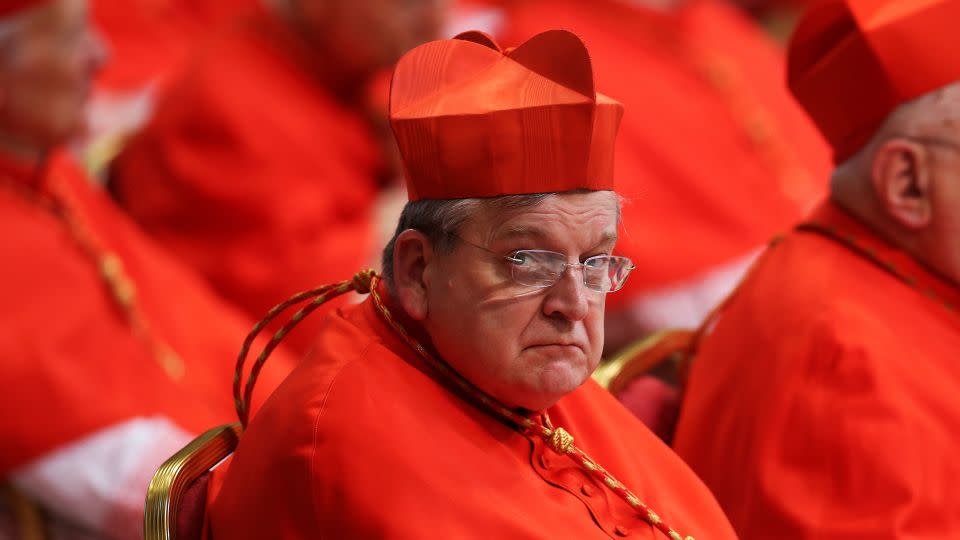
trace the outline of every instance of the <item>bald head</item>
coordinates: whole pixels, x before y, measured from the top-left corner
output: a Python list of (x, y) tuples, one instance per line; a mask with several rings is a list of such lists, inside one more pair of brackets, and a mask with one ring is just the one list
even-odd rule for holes
[(960, 82), (958, 82), (934, 91), (899, 107), (888, 118), (877, 134), (877, 138), (882, 139), (904, 135), (916, 137), (935, 137), (939, 134), (948, 134), (960, 118)]
[(960, 283), (960, 81), (939, 89), (901, 106), (891, 113), (870, 141), (855, 155), (837, 168), (832, 180), (832, 197), (834, 201), (867, 223), (887, 239)]

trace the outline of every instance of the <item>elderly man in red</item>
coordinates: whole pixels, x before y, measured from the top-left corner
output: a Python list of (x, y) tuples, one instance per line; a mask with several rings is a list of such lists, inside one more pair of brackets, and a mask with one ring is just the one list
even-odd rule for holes
[(833, 146), (837, 162), (830, 198), (792, 232), (771, 247), (722, 311), (702, 342), (693, 368), (675, 441), (675, 448), (713, 490), (742, 539), (960, 539), (960, 403), (960, 44), (955, 27), (960, 18), (960, 0), (830, 0), (818, 4), (802, 19), (789, 50), (790, 88)]
[[(164, 458), (204, 427), (229, 420), (229, 381), (225, 380), (248, 322), (150, 241), (86, 176), (63, 147), (84, 129), (83, 107), (94, 73), (104, 59), (104, 49), (96, 32), (88, 25), (86, 0), (0, 0), (0, 217), (2, 266), (0, 276), (0, 409), (0, 483), (9, 484), (55, 517), (54, 537), (77, 538), (77, 528), (110, 538), (130, 539), (141, 536), (144, 492), (151, 476)], [(293, 362), (281, 355), (265, 386), (274, 387)], [(0, 514), (0, 537), (30, 537), (5, 534)]]
[(504, 54), (488, 36), (476, 33), (420, 46), (401, 59), (394, 74), (389, 113), (404, 162), (410, 200), (384, 253), (384, 281), (363, 274), (345, 287), (371, 293), (370, 299), (327, 318), (315, 354), (296, 370), (250, 422), (212, 507), (212, 536), (219, 539), (396, 538), (561, 538), (727, 539), (735, 537), (711, 495), (681, 461), (589, 377), (601, 357), (605, 298), (624, 284), (633, 263), (614, 254), (620, 205), (613, 184), (613, 147), (622, 105), (595, 92), (591, 61), (581, 40), (566, 31), (549, 31)]

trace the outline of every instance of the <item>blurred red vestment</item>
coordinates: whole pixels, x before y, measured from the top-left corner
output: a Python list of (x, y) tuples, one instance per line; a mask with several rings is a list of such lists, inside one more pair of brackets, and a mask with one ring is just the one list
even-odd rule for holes
[[(691, 0), (672, 12), (660, 12), (626, 0), (486, 0), (504, 11), (500, 43), (514, 45), (541, 29), (563, 27), (580, 35), (589, 47), (599, 89), (625, 105), (625, 113), (618, 136), (615, 169), (618, 193), (625, 197), (622, 233), (616, 249), (638, 263), (623, 291), (609, 297), (608, 310), (615, 313), (630, 307), (650, 292), (695, 286), (712, 270), (737, 263), (803, 216), (823, 193), (831, 154), (811, 123), (787, 92), (782, 53), (754, 23), (728, 3), (718, 0)], [(721, 284), (668, 305), (680, 314), (667, 313), (659, 306), (641, 322), (652, 327), (695, 324), (737, 279), (735, 275)], [(687, 302), (694, 304), (691, 315), (684, 306)]]
[(110, 51), (110, 60), (97, 77), (100, 86), (112, 91), (125, 91), (138, 90), (150, 84), (164, 84), (167, 78), (180, 68), (203, 37), (241, 15), (253, 10), (257, 0), (91, 0), (92, 18), (96, 28), (102, 32)]
[[(204, 276), (221, 295), (258, 319), (271, 307), (298, 291), (348, 278), (372, 260), (374, 235), (371, 214), (381, 162), (380, 150), (361, 114), (337, 101), (309, 70), (316, 56), (287, 28), (265, 12), (247, 18), (204, 48), (160, 102), (152, 122), (130, 144), (117, 161), (111, 181), (119, 202), (149, 234)], [(314, 332), (305, 327), (293, 335), (291, 343), (305, 350)]]
[[(705, 338), (694, 364), (673, 445), (715, 493), (741, 538), (894, 539), (960, 538), (960, 464), (957, 459), (960, 428), (960, 311), (960, 287), (941, 279), (834, 206), (825, 205), (809, 221), (827, 228), (842, 240), (806, 231), (794, 232), (772, 247), (723, 311), (714, 330)], [(843, 243), (853, 241), (860, 253)]]
[[(472, 405), (445, 384), (385, 322), (370, 300), (329, 317), (320, 333), (315, 356), (303, 362), (262, 408), (243, 436), (212, 507), (213, 539), (402, 538), (630, 538), (661, 539), (665, 536), (642, 520), (627, 503), (579, 468), (568, 456), (557, 453), (539, 438), (523, 436)], [(686, 466), (664, 445), (599, 386), (590, 381), (547, 410), (553, 424), (569, 430), (581, 447), (681, 534), (712, 540), (733, 539), (734, 535), (711, 495)], [(423, 343), (429, 343), (411, 320), (400, 317), (401, 324)], [(395, 317), (402, 314), (401, 308), (391, 307)]]
[[(0, 476), (88, 433), (138, 417), (164, 417), (193, 434), (236, 419), (230, 387), (237, 353), (251, 323), (217, 297), (202, 282), (156, 246), (100, 191), (94, 187), (70, 157), (56, 154), (41, 173), (0, 155), (0, 228), (6, 232), (0, 241), (4, 262), (0, 275), (0, 295), (6, 307), (0, 312), (0, 401), (6, 413), (1, 416)], [(135, 331), (104, 275), (124, 275), (132, 286), (133, 304), (149, 326), (142, 332)], [(281, 350), (259, 396), (268, 394), (292, 368), (292, 358)], [(156, 354), (161, 342), (173, 350), (177, 357)], [(71, 222), (57, 216), (60, 208), (66, 208)]]

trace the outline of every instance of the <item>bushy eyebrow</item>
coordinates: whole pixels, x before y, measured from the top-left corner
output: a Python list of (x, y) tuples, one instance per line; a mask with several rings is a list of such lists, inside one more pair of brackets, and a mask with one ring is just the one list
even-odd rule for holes
[[(521, 225), (515, 225), (507, 228), (497, 233), (495, 239), (499, 240), (519, 238), (528, 238), (537, 241), (545, 241), (549, 235), (543, 230), (535, 226)], [(607, 231), (597, 243), (594, 248), (602, 246), (611, 243), (615, 243), (618, 238), (617, 233)]]
[(530, 238), (541, 240), (545, 239), (547, 235), (544, 231), (536, 227), (520, 225), (509, 227), (495, 234), (497, 239)]

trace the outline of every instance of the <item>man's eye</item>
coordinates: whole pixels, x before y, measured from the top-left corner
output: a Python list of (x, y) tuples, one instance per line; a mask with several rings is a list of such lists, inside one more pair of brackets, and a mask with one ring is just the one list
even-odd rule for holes
[(528, 264), (530, 261), (530, 254), (523, 252), (515, 252), (511, 259), (515, 265), (520, 266)]
[(583, 263), (586, 266), (594, 268), (599, 268), (606, 267), (609, 263), (609, 256), (604, 255), (600, 256), (593, 256), (585, 260)]

